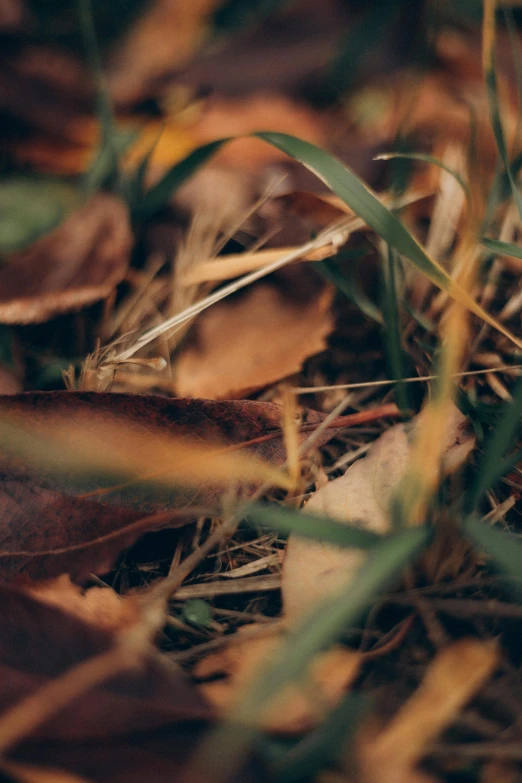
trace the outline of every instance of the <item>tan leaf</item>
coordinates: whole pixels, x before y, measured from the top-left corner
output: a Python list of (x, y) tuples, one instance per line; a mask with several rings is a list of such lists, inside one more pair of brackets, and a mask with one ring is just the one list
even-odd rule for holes
[[(254, 721), (260, 721), (264, 729), (273, 732), (287, 734), (298, 734), (309, 730), (321, 720), (339, 701), (358, 674), (363, 655), (337, 646), (317, 656), (311, 665), (306, 682), (287, 685), (283, 690), (263, 711), (261, 716), (253, 716)], [(220, 652), (209, 655), (198, 663), (194, 671), (195, 676), (202, 679), (226, 674), (226, 679), (200, 684), (203, 695), (225, 716), (264, 665), (267, 659), (274, 653), (285, 636), (280, 629), (260, 629), (259, 635), (241, 637), (241, 632)], [(251, 627), (244, 630), (252, 631)]]
[(440, 651), (429, 667), (419, 687), (382, 732), (374, 739), (363, 743), (360, 749), (360, 759), (365, 783), (407, 783), (425, 776), (415, 769), (429, 745), (454, 719), (462, 708), (474, 695), (495, 670), (499, 660), (498, 648), (494, 644), (468, 639), (463, 639)]
[(113, 590), (108, 588), (94, 587), (84, 591), (77, 585), (73, 584), (68, 576), (64, 574), (54, 579), (40, 582), (30, 582), (19, 586), (22, 590), (33, 596), (38, 600), (60, 609), (97, 628), (114, 632), (131, 625), (138, 620), (138, 607), (132, 596), (122, 597)]
[(26, 250), (9, 256), (7, 263), (0, 267), (0, 322), (17, 324), (40, 323), (62, 313), (78, 309), (106, 297), (124, 277), (133, 240), (127, 210), (123, 203), (112, 195), (99, 193), (62, 223), (58, 228), (38, 240)]
[[(406, 471), (410, 456), (410, 439), (408, 425), (398, 424), (388, 430), (373, 444), (366, 457), (351, 465), (344, 475), (330, 482), (315, 493), (305, 507), (306, 511), (331, 517), (347, 523), (357, 524), (366, 529), (381, 534), (387, 533), (390, 528), (389, 503)], [(291, 620), (317, 600), (338, 588), (350, 572), (354, 574), (367, 556), (363, 550), (338, 547), (314, 542), (290, 535), (283, 564), (282, 579), (282, 592), (286, 617)], [(445, 460), (447, 472), (455, 470), (465, 459), (474, 445), (474, 437), (466, 433), (467, 419), (454, 407), (454, 414), (448, 424), (445, 440), (446, 447)]]
[(212, 399), (240, 397), (299, 371), (304, 360), (326, 348), (326, 339), (333, 327), (333, 318), (330, 311), (333, 295), (332, 287), (323, 287), (319, 294), (303, 302), (295, 302), (272, 285), (260, 284), (250, 289), (240, 298), (223, 302), (204, 313), (196, 324), (194, 340), (182, 353), (176, 365), (176, 386), (178, 395)]

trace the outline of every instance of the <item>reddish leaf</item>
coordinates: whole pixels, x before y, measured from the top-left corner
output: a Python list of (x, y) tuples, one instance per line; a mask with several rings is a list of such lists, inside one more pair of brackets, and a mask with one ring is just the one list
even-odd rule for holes
[[(8, 579), (22, 572), (40, 580), (66, 572), (77, 580), (89, 572), (103, 572), (109, 569), (118, 554), (147, 530), (178, 526), (193, 518), (189, 507), (216, 503), (223, 488), (204, 486), (194, 489), (150, 493), (150, 489), (134, 485), (99, 495), (81, 496), (73, 478), (38, 469), (28, 469), (5, 457), (0, 466), (0, 579)], [(270, 403), (250, 401), (215, 401), (165, 398), (152, 396), (62, 392), (43, 392), (0, 397), (0, 416), (13, 421), (18, 417), (36, 433), (49, 422), (51, 415), (70, 423), (73, 444), (75, 418), (88, 414), (94, 425), (109, 416), (124, 427), (153, 434), (180, 436), (240, 449), (248, 450), (277, 466), (282, 465), (286, 457), (280, 426), (282, 412), (280, 406)], [(314, 429), (325, 417), (314, 411), (305, 411), (303, 430)], [(319, 445), (328, 441), (337, 430), (329, 428), (322, 433)]]
[[(183, 764), (198, 740), (212, 712), (181, 671), (163, 663), (160, 657), (150, 653), (139, 667), (122, 672), (80, 696), (38, 726), (12, 750), (12, 756), (19, 762), (65, 769), (93, 781), (124, 781), (153, 780), (161, 783), (176, 780)], [(0, 622), (2, 629), (0, 640), (0, 714), (78, 664), (111, 649), (114, 639), (113, 635), (46, 604), (21, 591), (3, 586), (0, 591)]]
[(107, 296), (122, 279), (127, 268), (132, 242), (132, 237), (127, 210), (121, 201), (111, 195), (99, 193), (65, 220), (57, 229), (33, 243), (28, 249), (9, 256), (9, 262), (0, 269), (0, 322), (18, 324), (39, 323), (61, 313), (79, 309)]

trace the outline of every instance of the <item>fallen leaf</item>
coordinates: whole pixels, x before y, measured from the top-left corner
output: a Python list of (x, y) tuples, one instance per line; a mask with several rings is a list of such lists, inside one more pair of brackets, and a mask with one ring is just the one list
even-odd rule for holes
[[(24, 43), (18, 45), (9, 57), (3, 58), (0, 74), (0, 108), (9, 121), (3, 124), (2, 142), (11, 150), (22, 153), (24, 142), (48, 141), (56, 146), (60, 141), (65, 153), (69, 145), (81, 142), (83, 138), (83, 122), (88, 121), (92, 98), (92, 90), (86, 70), (80, 59), (71, 52), (61, 50), (47, 41), (44, 45), (30, 42), (28, 35)], [(22, 125), (24, 132), (13, 134), (13, 119), (15, 125)]]
[(131, 596), (123, 597), (110, 588), (94, 587), (84, 590), (77, 585), (72, 583), (69, 577), (64, 574), (54, 579), (39, 582), (31, 581), (23, 583), (23, 590), (36, 599), (57, 608), (61, 611), (72, 615), (98, 629), (114, 632), (131, 625), (138, 620), (138, 608), (135, 599)]
[(362, 780), (366, 783), (411, 783), (415, 781), (432, 780), (416, 768), (430, 744), (454, 719), (496, 669), (499, 661), (499, 651), (495, 644), (469, 639), (462, 639), (439, 652), (429, 667), (419, 687), (390, 722), (374, 739), (362, 740), (359, 755), (362, 771)]
[[(21, 572), (39, 580), (67, 573), (78, 580), (90, 572), (103, 572), (108, 570), (120, 552), (148, 530), (179, 526), (193, 518), (192, 507), (215, 503), (224, 491), (213, 479), (214, 469), (226, 470), (227, 457), (255, 456), (272, 471), (283, 464), (286, 457), (281, 428), (282, 409), (278, 405), (254, 401), (218, 402), (131, 395), (61, 392), (42, 392), (0, 398), (0, 414), (5, 426), (0, 431), (5, 442), (0, 475), (0, 578), (8, 579)], [(200, 472), (207, 469), (206, 479), (196, 471), (193, 452), (191, 488), (165, 487), (157, 493), (131, 482), (108, 492), (98, 472), (89, 485), (91, 492), (87, 495), (71, 466), (75, 459), (82, 463), (82, 449), (92, 437), (90, 457), (96, 450), (108, 470), (118, 449), (141, 466), (142, 474), (165, 467), (163, 449), (170, 436), (198, 443)], [(26, 429), (14, 429), (14, 439), (18, 446), (23, 431), (46, 438), (44, 452), (40, 451), (40, 464), (29, 467), (17, 458), (6, 459), (5, 424), (11, 425), (22, 421)], [(325, 416), (313, 411), (304, 411), (305, 429), (319, 425)], [(59, 428), (65, 438), (56, 454), (52, 453), (53, 436)], [(332, 437), (336, 429), (327, 429), (321, 435), (319, 446)], [(59, 459), (63, 451), (61, 471), (51, 468), (51, 457)], [(242, 484), (246, 493), (259, 484), (251, 478)], [(117, 428), (111, 445), (109, 423)], [(243, 471), (244, 460), (233, 469)]]
[[(324, 147), (328, 138), (327, 127), (323, 118), (304, 103), (289, 98), (282, 94), (273, 92), (258, 92), (247, 98), (231, 98), (220, 96), (213, 96), (205, 102), (201, 113), (189, 127), (198, 144), (204, 144), (220, 138), (244, 135), (257, 132), (261, 129), (297, 135), (301, 138)], [(215, 157), (216, 164), (253, 171), (257, 171), (270, 163), (287, 159), (284, 154), (257, 139), (240, 138), (219, 150)]]
[(326, 338), (335, 326), (331, 310), (333, 287), (318, 286), (317, 293), (305, 301), (297, 302), (271, 284), (260, 284), (251, 288), (240, 298), (225, 301), (210, 309), (199, 318), (195, 325), (192, 339), (182, 352), (175, 366), (177, 393), (181, 396), (215, 399), (244, 397), (254, 391), (299, 371), (305, 360), (326, 348)]
[(109, 88), (114, 99), (118, 105), (130, 105), (150, 96), (157, 88), (159, 79), (175, 72), (186, 64), (201, 43), (213, 10), (221, 5), (222, 0), (195, 0), (188, 4), (180, 0), (156, 0), (132, 28), (121, 44), (112, 55), (107, 78)]
[[(67, 704), (33, 729), (11, 752), (9, 761), (66, 770), (91, 780), (136, 780), (134, 766), (142, 773), (142, 779), (173, 780), (183, 763), (186, 752), (198, 737), (202, 723), (211, 716), (209, 708), (180, 670), (171, 668), (151, 652), (144, 656), (141, 664), (114, 676)], [(0, 617), (2, 632), (0, 643), (0, 719), (10, 709), (74, 667), (111, 649), (114, 645), (114, 635), (37, 600), (23, 591), (2, 586), (1, 590)], [(151, 730), (170, 740), (170, 751), (165, 747), (156, 755), (155, 740), (151, 737), (151, 750), (147, 745)]]
[[(304, 510), (360, 526), (375, 533), (384, 534), (391, 530), (389, 504), (407, 469), (410, 457), (410, 426), (399, 424), (390, 428), (373, 444), (366, 457), (352, 464), (344, 475), (330, 482), (315, 493), (306, 505)], [(355, 574), (367, 555), (363, 550), (344, 548), (314, 542), (291, 535), (288, 540), (282, 573), (282, 589), (285, 617), (290, 621), (308, 609), (315, 602), (340, 586), (350, 573)], [(474, 446), (475, 438), (467, 433), (467, 420), (455, 407), (445, 435), (445, 469), (451, 473), (463, 462)]]
[(69, 217), (55, 230), (35, 242), (26, 250), (9, 255), (0, 271), (0, 322), (15, 324), (40, 323), (62, 313), (78, 309), (108, 296), (125, 275), (133, 241), (126, 207), (113, 195), (99, 193)]
[(313, 224), (317, 227), (324, 227), (348, 215), (353, 215), (353, 211), (348, 207), (344, 201), (334, 194), (317, 194), (306, 191), (293, 191), (295, 192), (281, 195), (274, 199), (275, 203), (280, 203), (286, 208), (304, 220)]
[[(308, 731), (320, 722), (328, 711), (337, 704), (357, 675), (363, 658), (361, 654), (340, 647), (336, 647), (317, 656), (311, 666), (305, 683), (290, 684), (264, 709), (260, 718), (254, 716), (255, 720), (259, 720), (264, 730), (276, 733), (299, 734)], [(193, 673), (199, 679), (221, 676), (226, 678), (200, 684), (200, 689), (204, 695), (222, 715), (226, 715), (240, 698), (242, 694), (283, 640), (284, 632), (279, 629), (259, 629), (258, 635), (252, 636), (252, 626), (248, 626), (248, 634), (243, 639), (240, 631), (223, 650), (209, 655), (198, 662)]]

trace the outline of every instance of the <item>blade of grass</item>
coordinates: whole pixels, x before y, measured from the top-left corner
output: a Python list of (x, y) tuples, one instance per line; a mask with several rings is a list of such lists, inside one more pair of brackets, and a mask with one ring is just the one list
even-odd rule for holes
[(197, 148), (185, 158), (169, 170), (153, 187), (148, 190), (140, 204), (136, 206), (134, 217), (139, 220), (143, 220), (163, 208), (169, 201), (173, 193), (183, 184), (226, 143), (232, 139), (224, 138), (209, 143)]
[(148, 151), (143, 157), (133, 175), (123, 182), (124, 194), (132, 214), (137, 210), (145, 197), (145, 187), (146, 175), (153, 155), (161, 136), (162, 128)]
[(436, 166), (448, 173), (454, 178), (463, 190), (467, 198), (469, 198), (469, 189), (467, 184), (459, 174), (439, 159), (428, 154), (415, 152), (399, 153), (401, 152), (393, 152), (380, 154), (374, 157), (374, 160), (381, 160), (385, 161), (397, 159), (403, 159), (417, 161)]
[(515, 258), (522, 259), (522, 247), (520, 247), (511, 243), (504, 242), (497, 240), (485, 237), (481, 239), (481, 244), (490, 250), (497, 254), (510, 256)]
[(382, 540), (381, 536), (365, 529), (342, 523), (327, 517), (301, 513), (292, 509), (276, 506), (255, 505), (248, 509), (245, 516), (245, 522), (249, 524), (254, 523), (285, 534), (292, 534), (326, 543), (330, 543), (338, 546), (353, 547), (367, 549), (372, 547)]
[(286, 684), (303, 677), (313, 657), (336, 640), (347, 626), (356, 623), (375, 596), (394, 580), (404, 567), (426, 546), (430, 538), (430, 528), (420, 527), (414, 530), (403, 531), (387, 538), (374, 547), (355, 578), (351, 577), (341, 590), (321, 601), (310, 614), (291, 631), (241, 700), (228, 721), (210, 733), (206, 740), (199, 747), (179, 783), (199, 780), (212, 779), (213, 783), (222, 783), (232, 775), (242, 763), (249, 748), (260, 733), (255, 720), (260, 711)]
[(392, 248), (387, 246), (383, 260), (382, 286), (383, 290), (382, 309), (384, 320), (384, 343), (391, 377), (398, 382), (394, 388), (398, 406), (403, 413), (411, 411), (412, 406), (408, 387), (404, 384), (403, 380), (408, 374), (405, 367), (405, 357), (402, 347), (400, 329), (400, 316), (397, 292), (397, 274), (398, 260)]
[(393, 248), (407, 258), (436, 285), (487, 323), (506, 336), (518, 346), (522, 348), (522, 342), (486, 312), (457, 281), (453, 280), (446, 270), (426, 253), (422, 247), (390, 210), (386, 208), (356, 174), (330, 154), (312, 144), (285, 134), (269, 132), (253, 134), (267, 141), (302, 163), (329, 187), (386, 242)]
[(513, 584), (519, 599), (522, 599), (521, 565), (522, 561), (522, 543), (519, 537), (505, 532), (484, 523), (472, 516), (462, 521), (463, 532), (470, 537), (477, 546), (492, 558), (496, 565), (509, 579)]
[(100, 148), (93, 162), (83, 178), (83, 186), (85, 191), (90, 194), (95, 192), (105, 181), (117, 173), (119, 163), (117, 138), (111, 99), (105, 82), (92, 11), (91, 0), (77, 0), (80, 24), (86, 55), (95, 81), (96, 91), (96, 111), (101, 128)]
[(276, 783), (298, 783), (310, 779), (328, 765), (336, 762), (346, 751), (346, 746), (360, 725), (368, 709), (368, 700), (358, 694), (349, 693), (337, 708), (330, 713), (323, 724), (306, 736), (285, 754), (275, 766)]
[[(312, 266), (327, 280), (332, 283), (352, 302), (360, 309), (362, 313), (371, 319), (382, 325), (384, 323), (382, 315), (378, 307), (367, 297), (358, 284), (355, 278), (352, 267), (347, 275), (342, 274), (338, 268), (334, 260), (331, 258), (322, 261), (312, 262)], [(342, 251), (338, 254), (337, 259), (341, 260), (349, 258), (358, 258), (365, 253), (363, 250), (358, 251)]]
[[(440, 334), (441, 344), (438, 377), (431, 397), (419, 417), (416, 428), (407, 472), (401, 483), (393, 505), (394, 515), (397, 525), (416, 525), (424, 522), (434, 495), (440, 485), (442, 474), (442, 461), (448, 434), (448, 424), (452, 419), (453, 401), (456, 395), (456, 386), (454, 378), (460, 369), (464, 359), (469, 336), (469, 315), (467, 310), (459, 301), (452, 301), (448, 305), (440, 324)], [(470, 290), (476, 277), (476, 258), (474, 236), (471, 227), (467, 227), (459, 242), (454, 255), (455, 267), (461, 271), (462, 290)]]
[[(453, 279), (443, 267), (430, 257), (418, 242), (391, 211), (385, 207), (371, 190), (355, 173), (330, 154), (310, 143), (286, 134), (271, 132), (260, 132), (251, 135), (263, 140), (297, 160), (310, 170), (352, 209), (371, 228), (389, 245), (409, 260), (436, 285), (522, 349), (522, 341), (486, 312), (457, 281)], [(143, 217), (153, 213), (164, 206), (170, 198), (173, 191), (182, 184), (222, 146), (232, 139), (227, 138), (212, 142), (196, 149), (186, 158), (170, 170), (146, 195), (138, 211), (138, 217)]]
[(476, 506), (487, 489), (499, 479), (499, 468), (507, 452), (512, 445), (521, 424), (522, 404), (522, 379), (518, 379), (512, 392), (512, 402), (506, 406), (505, 411), (496, 425), (491, 436), (486, 444), (484, 454), (478, 468), (474, 484), (471, 491), (470, 502), (472, 508)]
[(495, 20), (496, 0), (484, 0), (483, 27), (483, 68), (491, 125), (500, 157), (510, 184), (512, 195), (518, 210), (521, 221), (522, 219), (522, 196), (512, 172), (501, 118), (498, 94), (498, 84), (495, 63)]

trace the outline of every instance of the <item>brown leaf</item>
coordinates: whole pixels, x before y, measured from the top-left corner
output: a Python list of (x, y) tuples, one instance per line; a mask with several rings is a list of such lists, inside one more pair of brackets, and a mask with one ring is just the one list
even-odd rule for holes
[[(306, 684), (290, 684), (264, 709), (260, 720), (265, 731), (287, 734), (298, 734), (309, 730), (319, 723), (327, 711), (336, 705), (358, 674), (363, 655), (343, 648), (337, 647), (318, 655), (312, 664)], [(208, 655), (197, 664), (194, 671), (195, 676), (202, 679), (224, 674), (227, 678), (200, 684), (204, 696), (225, 716), (239, 699), (249, 684), (283, 640), (285, 634), (279, 629), (260, 629), (259, 635), (242, 638), (240, 631), (222, 651)], [(253, 631), (250, 625), (248, 631)]]
[(99, 193), (62, 223), (57, 229), (37, 241), (26, 250), (9, 256), (8, 262), (0, 268), (0, 323), (40, 323), (61, 313), (79, 309), (107, 296), (124, 277), (133, 240), (126, 207), (113, 195)]
[(176, 366), (176, 389), (181, 396), (215, 399), (241, 397), (299, 371), (307, 358), (325, 349), (327, 337), (334, 325), (331, 310), (333, 291), (331, 287), (319, 286), (316, 295), (298, 303), (272, 285), (260, 284), (251, 288), (241, 298), (225, 301), (204, 313), (196, 323), (194, 339), (181, 354)]
[[(41, 465), (28, 468), (18, 458), (7, 460), (4, 449), (3, 463), (0, 467), (0, 578), (7, 579), (21, 572), (40, 580), (66, 572), (78, 580), (87, 573), (107, 571), (119, 553), (147, 530), (180, 525), (192, 518), (191, 506), (215, 503), (224, 488), (202, 483), (192, 489), (164, 488), (157, 493), (132, 483), (110, 492), (84, 494), (85, 487), (79, 484), (75, 473), (60, 472)], [(157, 463), (162, 461), (161, 449), (166, 437), (190, 438), (197, 443), (217, 445), (233, 453), (254, 455), (275, 466), (282, 466), (286, 456), (280, 427), (282, 410), (278, 405), (254, 401), (222, 402), (182, 399), (173, 400), (150, 396), (64, 392), (42, 392), (0, 398), (0, 416), (8, 423), (23, 422), (32, 434), (45, 433), (49, 439), (43, 461), (50, 461), (51, 433), (58, 427), (69, 433), (68, 453), (72, 461), (76, 452), (81, 453), (82, 437), (78, 438), (78, 426), (87, 422), (93, 432), (103, 426), (102, 439), (97, 441), (97, 449), (110, 463), (114, 449), (123, 443), (110, 443), (108, 421), (119, 426), (117, 437), (126, 443), (135, 436), (152, 449), (158, 443)], [(308, 426), (317, 426), (324, 417), (313, 411), (305, 411), (304, 420)], [(322, 434), (319, 446), (333, 436), (335, 429), (327, 429)], [(102, 485), (97, 477), (88, 487), (94, 490)], [(244, 487), (245, 493), (257, 484), (251, 480)], [(206, 446), (205, 454), (212, 455), (211, 446)]]
[[(408, 468), (411, 453), (410, 436), (411, 427), (404, 424), (398, 424), (386, 431), (372, 446), (367, 456), (351, 465), (344, 475), (330, 482), (315, 493), (305, 507), (307, 511), (331, 517), (347, 523), (357, 524), (373, 532), (381, 534), (389, 532), (391, 523), (389, 512), (390, 502)], [(367, 556), (365, 550), (345, 548), (314, 542), (291, 535), (288, 540), (282, 573), (282, 592), (286, 617), (291, 620), (308, 609), (317, 600), (338, 588), (351, 574), (355, 574)], [(453, 416), (447, 423), (445, 438), (445, 469), (449, 474), (459, 467), (474, 447), (475, 437), (467, 433), (467, 420), (454, 406)]]
[[(202, 722), (210, 717), (210, 709), (180, 671), (165, 665), (160, 658), (151, 653), (144, 655), (140, 665), (116, 675), (75, 699), (32, 730), (11, 752), (13, 760), (20, 763), (36, 764), (69, 771), (93, 781), (136, 780), (134, 766), (141, 772), (142, 778), (160, 781), (175, 780), (186, 755), (198, 738)], [(0, 611), (1, 636), (0, 643), (0, 720), (6, 711), (83, 662), (109, 651), (114, 645), (114, 635), (43, 603), (22, 591), (3, 586), (1, 590)], [(160, 737), (165, 743), (158, 749)]]
[[(2, 673), (0, 693), (0, 714), (52, 678), (58, 677), (71, 667), (109, 649), (113, 645), (114, 634), (44, 603), (22, 590), (2, 585), (0, 615), (3, 630), (0, 642), (0, 669)], [(130, 670), (124, 675), (119, 675), (93, 693), (82, 696), (72, 708), (56, 714), (43, 725), (33, 731), (33, 738), (76, 741), (82, 739), (110, 738), (124, 733), (168, 725), (179, 720), (208, 718), (209, 712), (200, 696), (192, 690), (185, 678), (177, 670), (174, 678), (169, 677), (169, 671), (158, 658), (149, 657), (144, 663), (143, 670)]]
[[(3, 124), (0, 136), (10, 151), (14, 151), (20, 160), (26, 159), (24, 145), (55, 145), (60, 141), (62, 151), (66, 157), (70, 150), (69, 145), (83, 143), (85, 132), (85, 123), (90, 123), (89, 112), (92, 107), (92, 90), (86, 70), (80, 59), (71, 52), (66, 52), (50, 44), (30, 43), (26, 40), (8, 57), (3, 59), (0, 71), (0, 108), (9, 121)], [(23, 132), (13, 133), (13, 126), (22, 126)]]
[(281, 203), (286, 208), (304, 220), (315, 225), (317, 227), (324, 227), (349, 215), (353, 215), (353, 211), (349, 208), (343, 200), (332, 194), (323, 194), (319, 195), (306, 191), (296, 191), (279, 196), (273, 201)]
[[(189, 129), (200, 144), (224, 137), (245, 135), (256, 132), (261, 129), (296, 135), (303, 139), (319, 145), (325, 145), (327, 137), (327, 126), (321, 115), (308, 107), (305, 103), (293, 100), (280, 93), (270, 92), (258, 92), (247, 98), (229, 98), (221, 96), (213, 96), (205, 104), (201, 114)], [(254, 171), (258, 171), (264, 166), (277, 161), (287, 160), (287, 156), (258, 139), (240, 138), (226, 146), (217, 153), (215, 161), (222, 166), (225, 162), (232, 167)]]
[(190, 3), (186, 3), (181, 0), (158, 0), (150, 6), (147, 14), (139, 19), (112, 58), (108, 76), (109, 87), (116, 102), (121, 105), (131, 104), (150, 96), (150, 91), (156, 87), (159, 78), (177, 70), (189, 60), (201, 43), (211, 12), (221, 4), (220, 0), (194, 0)]

